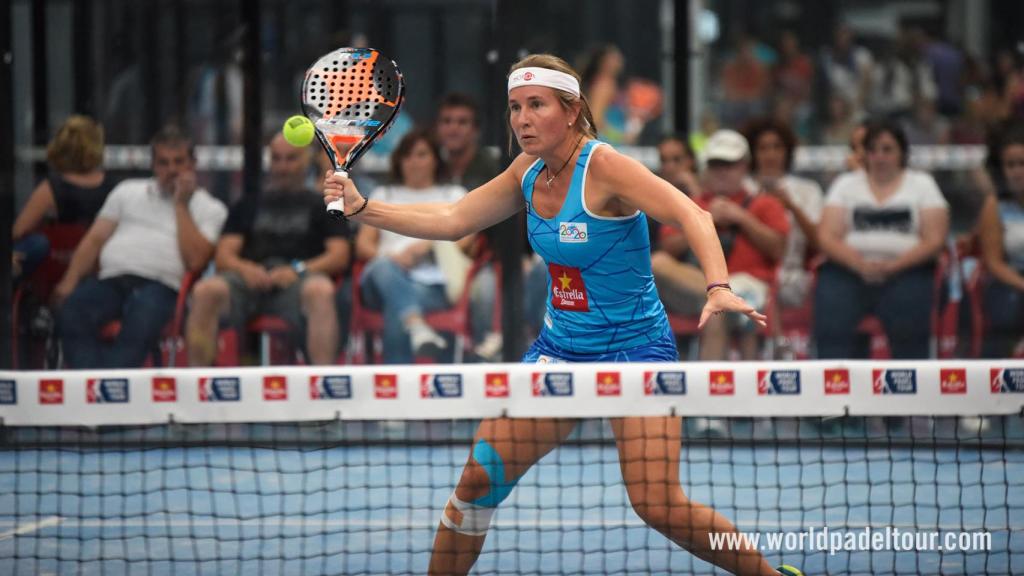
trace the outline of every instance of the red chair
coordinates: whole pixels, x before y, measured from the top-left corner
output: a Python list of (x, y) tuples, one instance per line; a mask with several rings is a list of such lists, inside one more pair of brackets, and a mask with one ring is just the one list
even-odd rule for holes
[(74, 251), (88, 230), (88, 226), (81, 224), (69, 224), (53, 223), (43, 227), (40, 232), (46, 236), (50, 244), (50, 251), (47, 257), (29, 278), (18, 286), (12, 295), (12, 345), (13, 369), (19, 369), (20, 346), (19, 333), (21, 305), (30, 292), (40, 303), (47, 303), (55, 286), (63, 276), (69, 264)]
[[(382, 363), (380, 335), (384, 327), (384, 321), (381, 313), (366, 308), (362, 303), (360, 285), (361, 274), (366, 265), (366, 261), (357, 261), (353, 268), (353, 283), (351, 326), (349, 337), (349, 361), (353, 363), (366, 363), (369, 358), (373, 358), (374, 363)], [(464, 290), (456, 303), (450, 308), (424, 314), (424, 321), (436, 331), (453, 334), (455, 338), (453, 362), (462, 363), (466, 351), (471, 350), (473, 345), (469, 316), (470, 295), (472, 282), (483, 266), (491, 261), (490, 251), (481, 251), (475, 259), (467, 272)]]

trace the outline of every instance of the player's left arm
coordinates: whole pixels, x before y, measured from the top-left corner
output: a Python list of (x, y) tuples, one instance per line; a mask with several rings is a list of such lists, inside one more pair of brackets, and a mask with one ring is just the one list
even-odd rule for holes
[[(727, 283), (729, 278), (725, 257), (710, 213), (700, 207), (666, 181), (655, 175), (640, 163), (613, 150), (602, 150), (590, 159), (591, 180), (587, 184), (597, 184), (594, 196), (586, 196), (589, 207), (618, 204), (622, 214), (630, 214), (639, 209), (662, 223), (682, 230), (699, 261), (708, 284)], [(713, 289), (708, 292), (708, 300), (701, 314), (697, 328), (702, 328), (712, 315), (727, 311), (739, 312), (746, 315), (762, 326), (766, 326), (766, 317), (729, 290)]]
[(591, 189), (596, 193), (587, 195), (588, 206), (593, 210), (595, 205), (605, 205), (612, 197), (619, 202), (623, 214), (629, 214), (638, 209), (665, 225), (675, 227), (683, 232), (689, 246), (697, 257), (709, 283), (728, 282), (728, 272), (722, 248), (710, 213), (699, 206), (691, 199), (637, 161), (613, 150), (600, 147), (590, 160)]

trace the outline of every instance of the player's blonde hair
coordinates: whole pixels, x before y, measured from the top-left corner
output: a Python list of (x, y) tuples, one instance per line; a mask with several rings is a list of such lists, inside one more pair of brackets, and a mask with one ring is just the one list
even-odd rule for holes
[(81, 115), (72, 115), (65, 121), (47, 147), (47, 160), (53, 170), (63, 173), (80, 173), (89, 172), (101, 166), (103, 160), (104, 144), (104, 134), (102, 126), (91, 118)]
[[(597, 139), (598, 135), (595, 122), (587, 100), (585, 94), (578, 97), (568, 92), (561, 90), (555, 90), (562, 105), (566, 110), (571, 110), (574, 105), (579, 104), (580, 108), (578, 115), (573, 125), (576, 131), (588, 137)], [(510, 74), (518, 69), (528, 67), (537, 67), (550, 69), (568, 74), (576, 79), (582, 87), (581, 77), (569, 64), (560, 57), (550, 54), (541, 53), (528, 55), (512, 65), (509, 71)], [(510, 120), (511, 114), (510, 110), (506, 110), (506, 121), (509, 131), (509, 150), (511, 154), (514, 137)]]

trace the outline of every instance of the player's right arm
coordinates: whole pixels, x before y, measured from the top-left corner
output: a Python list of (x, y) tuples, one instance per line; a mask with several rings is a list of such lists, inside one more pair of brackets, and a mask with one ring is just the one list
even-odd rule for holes
[[(364, 210), (351, 219), (361, 223), (407, 236), (433, 240), (445, 240), (454, 241), (489, 227), (515, 214), (525, 206), (520, 187), (521, 178), (534, 159), (520, 154), (506, 170), (485, 184), (473, 190), (454, 203), (393, 204), (376, 201), (369, 202)], [(351, 212), (363, 205), (364, 200), (351, 180), (329, 171), (325, 180), (324, 196), (327, 204), (343, 195), (347, 212)]]

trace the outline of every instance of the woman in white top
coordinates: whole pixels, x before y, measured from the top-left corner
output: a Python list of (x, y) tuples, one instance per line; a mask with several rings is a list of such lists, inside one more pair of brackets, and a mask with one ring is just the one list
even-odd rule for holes
[[(446, 291), (446, 275), (434, 259), (434, 242), (406, 236), (371, 226), (361, 226), (356, 238), (356, 257), (369, 262), (359, 279), (363, 298), (369, 308), (380, 310), (385, 318), (382, 338), (384, 362), (391, 364), (412, 363), (417, 355), (430, 355), (446, 347), (446, 341), (425, 323), (423, 313), (450, 307)], [(440, 184), (444, 170), (439, 147), (428, 131), (419, 129), (410, 132), (402, 138), (391, 157), (391, 177), (394, 184), (379, 187), (372, 193), (375, 200), (397, 204), (455, 202), (465, 194), (465, 189), (459, 186)], [(471, 235), (459, 243), (473, 240)]]
[(1013, 353), (1015, 345), (1024, 332), (1024, 125), (1018, 123), (1006, 127), (992, 139), (989, 163), (998, 184), (999, 195), (988, 195), (983, 205), (977, 226), (984, 264), (990, 277), (984, 300), (987, 319), (987, 330), (983, 347), (984, 356), (988, 358), (1007, 358)]
[(796, 135), (789, 126), (774, 119), (767, 119), (751, 124), (745, 131), (751, 146), (751, 164), (754, 190), (777, 197), (786, 209), (791, 226), (778, 275), (778, 303), (784, 307), (799, 307), (808, 296), (812, 276), (805, 265), (808, 254), (817, 250), (817, 228), (823, 208), (824, 196), (820, 185), (812, 180), (796, 176), (791, 173), (797, 141)]
[(866, 351), (858, 346), (857, 326), (867, 314), (876, 314), (883, 324), (893, 357), (898, 359), (925, 358), (929, 355), (935, 259), (943, 248), (949, 225), (948, 205), (931, 175), (907, 168), (909, 149), (903, 130), (895, 123), (881, 122), (870, 125), (865, 136), (865, 170), (840, 175), (829, 189), (819, 229), (819, 247), (829, 260), (819, 270), (815, 299), (815, 336), (819, 358), (857, 358), (866, 356)]

